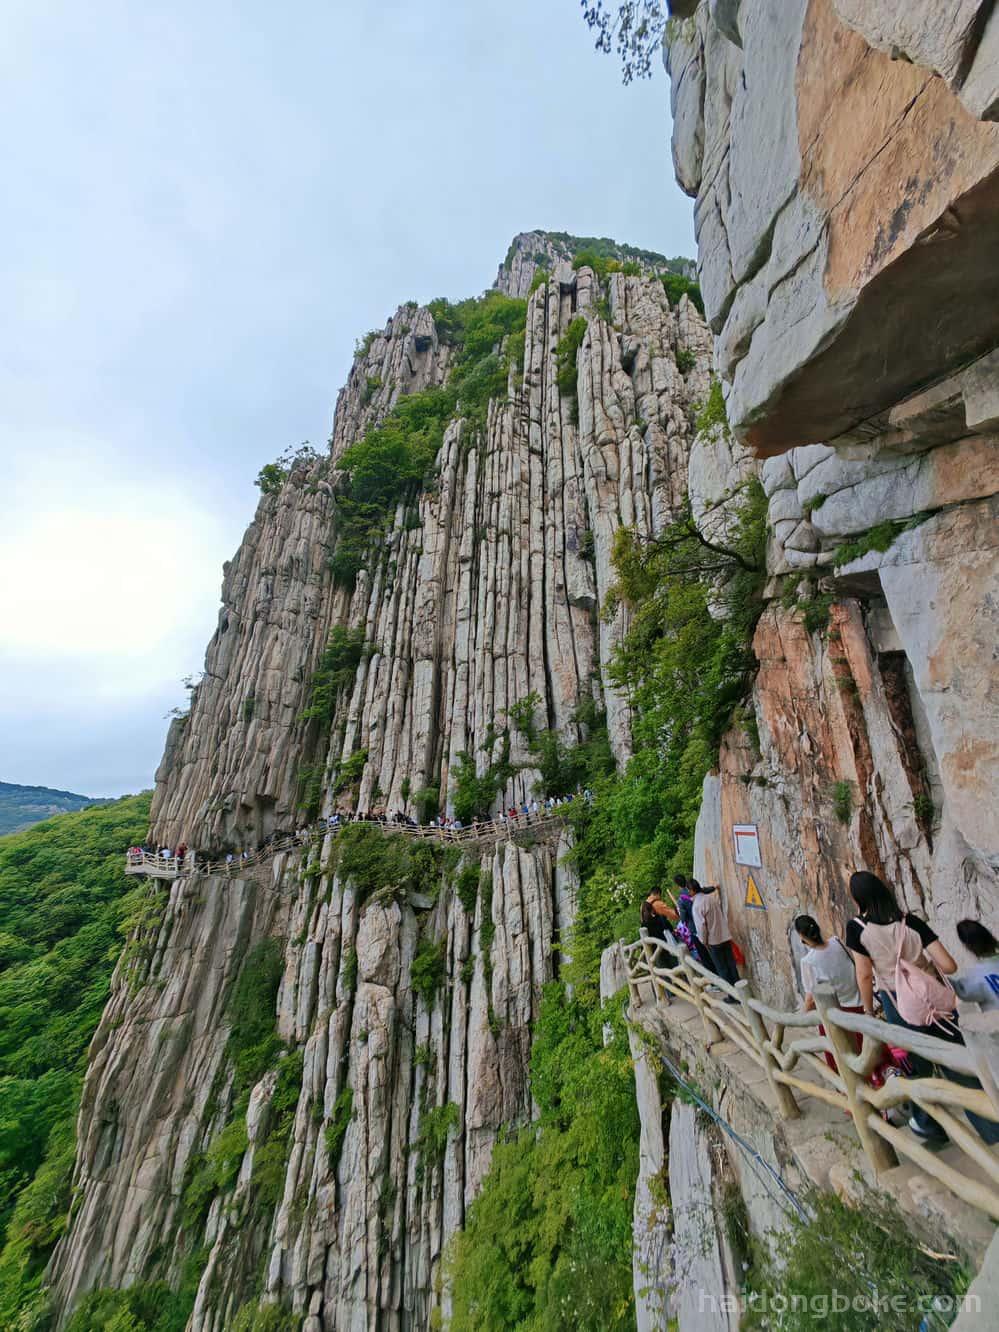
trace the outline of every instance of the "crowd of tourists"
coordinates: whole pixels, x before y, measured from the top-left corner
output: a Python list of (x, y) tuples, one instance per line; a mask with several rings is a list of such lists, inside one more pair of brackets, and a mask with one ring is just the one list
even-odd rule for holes
[(175, 848), (134, 845), (127, 850), (128, 864), (140, 866), (152, 859), (165, 870), (177, 872), (216, 863), (232, 873), (247, 862), (255, 863), (278, 850), (305, 843), (314, 837), (350, 824), (373, 824), (389, 828), (425, 829), (438, 832), (442, 837), (463, 832), (485, 833), (527, 826), (568, 809), (576, 802), (593, 800), (590, 788), (581, 788), (569, 795), (527, 799), (521, 805), (512, 805), (489, 820), (474, 817), (467, 823), (452, 815), (437, 815), (422, 824), (402, 810), (391, 814), (383, 807), (360, 811), (339, 808), (310, 825), (303, 825), (294, 830), (276, 830), (267, 835), (254, 849), (226, 846), (196, 852), (183, 842)]
[[(793, 926), (801, 947), (800, 970), (805, 1010), (815, 1009), (814, 992), (823, 986), (834, 994), (837, 1007), (843, 1011), (881, 1017), (886, 1023), (962, 1045), (957, 1008), (958, 998), (977, 1002), (983, 1010), (999, 1009), (999, 943), (988, 927), (978, 920), (964, 919), (957, 924), (957, 937), (973, 961), (961, 968), (930, 925), (916, 913), (901, 910), (891, 889), (876, 875), (862, 870), (853, 874), (848, 887), (857, 913), (847, 922), (844, 939), (826, 934), (811, 915), (798, 915)], [(700, 965), (730, 985), (735, 985), (745, 960), (732, 936), (718, 886), (703, 887), (697, 880), (680, 874), (667, 892), (668, 902), (659, 890), (651, 891), (641, 905), (641, 924), (649, 935), (688, 950)], [(884, 1059), (870, 1080), (878, 1086), (889, 1076), (921, 1078), (933, 1075), (935, 1066), (921, 1055), (887, 1045)], [(911, 1131), (929, 1146), (944, 1146), (948, 1137), (929, 1111), (911, 1102), (904, 1119)], [(999, 1124), (968, 1111), (966, 1116), (985, 1143), (999, 1143)], [(939, 1073), (951, 1081), (974, 1089), (981, 1085), (976, 1079), (940, 1065)], [(854, 1048), (859, 1054), (863, 1038), (853, 1033)], [(825, 1059), (835, 1070), (835, 1060), (827, 1052)], [(725, 1003), (740, 1002), (727, 994)]]

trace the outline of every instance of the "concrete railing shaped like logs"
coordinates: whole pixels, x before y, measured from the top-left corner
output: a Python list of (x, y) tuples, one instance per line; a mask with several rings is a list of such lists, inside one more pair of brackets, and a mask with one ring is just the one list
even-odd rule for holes
[(374, 819), (345, 820), (335, 823), (325, 820), (269, 844), (251, 853), (234, 854), (232, 858), (212, 861), (200, 860), (190, 850), (182, 859), (174, 855), (166, 857), (143, 851), (126, 851), (125, 874), (170, 880), (194, 873), (240, 877), (256, 871), (280, 853), (298, 849), (354, 826), (372, 827), (387, 835), (396, 835), (450, 845), (491, 845), (524, 834), (551, 836), (565, 827), (574, 802), (571, 800), (553, 808), (476, 822), (464, 828), (448, 828), (431, 825), (412, 825)]
[[(999, 1012), (983, 1012), (977, 1004), (960, 1004), (960, 1027), (965, 1044), (957, 1044), (837, 1008), (831, 990), (817, 989), (815, 1011), (779, 1011), (754, 995), (747, 979), (732, 987), (697, 962), (682, 945), (655, 939), (645, 933), (634, 943), (620, 942), (633, 1009), (642, 1008), (642, 990), (651, 988), (654, 1004), (666, 1008), (660, 1017), (669, 1024), (669, 1006), (677, 999), (693, 1006), (701, 1016), (705, 1048), (727, 1039), (764, 1071), (782, 1119), (801, 1115), (800, 1098), (815, 1098), (847, 1113), (875, 1176), (898, 1165), (900, 1156), (948, 1188), (963, 1201), (999, 1221), (999, 1152), (987, 1146), (961, 1113), (968, 1110), (988, 1121), (999, 1122)], [(943, 1160), (908, 1131), (888, 1123), (882, 1113), (909, 1101), (930, 1113), (960, 1152), (957, 1162)], [(877, 1088), (868, 1079), (885, 1061), (887, 1047), (905, 1050), (981, 1084), (973, 1088), (939, 1077), (889, 1077)], [(857, 1054), (855, 1034), (863, 1039)]]

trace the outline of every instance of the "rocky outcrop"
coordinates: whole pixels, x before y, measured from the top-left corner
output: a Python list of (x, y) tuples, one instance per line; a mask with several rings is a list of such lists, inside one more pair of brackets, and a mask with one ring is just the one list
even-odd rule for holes
[(638, 267), (643, 275), (671, 271), (691, 278), (695, 277), (695, 266), (691, 260), (683, 258), (669, 259), (655, 252), (616, 242), (608, 238), (581, 238), (562, 233), (532, 231), (515, 236), (504, 262), (499, 267), (495, 284), (497, 289), (516, 297), (527, 297), (539, 271), (548, 274), (557, 280), (571, 282), (573, 277), (572, 259), (578, 254), (596, 249), (603, 258)]
[(816, 442), (828, 442), (888, 411), (911, 392), (981, 357), (999, 342), (999, 319), (985, 280), (999, 261), (999, 126), (995, 126), (998, 25), (992, 6), (975, 0), (947, 6), (868, 0), (745, 0), (727, 4), (700, 3), (692, 17), (670, 24), (665, 61), (672, 81), (674, 163), (679, 184), (694, 197), (701, 283), (732, 422), (762, 454)]
[[(187, 1262), (202, 1264), (191, 1332), (224, 1332), (243, 1303), (257, 1297), (294, 1309), (307, 1332), (338, 1328), (427, 1328), (447, 1297), (441, 1255), (483, 1179), (498, 1132), (532, 1116), (527, 1060), (541, 986), (557, 973), (557, 939), (571, 924), (576, 892), (565, 840), (555, 846), (520, 838), (462, 866), (415, 842), (415, 871), (342, 868), (335, 843), (276, 857), (264, 880), (195, 876), (174, 883), (141, 950), (126, 955), (94, 1044), (81, 1107), (73, 1221), (51, 1264), (62, 1319), (88, 1289), (164, 1278), (176, 1285)], [(672, 309), (660, 280), (613, 271), (603, 286), (591, 270), (564, 264), (528, 301), (522, 366), (511, 366), (506, 396), (494, 397), (479, 433), (457, 418), (446, 429), (432, 484), (399, 506), (350, 587), (329, 566), (342, 530), (343, 452), (408, 394), (444, 383), (458, 353), (427, 308), (403, 307), (363, 342), (337, 406), (329, 457), (298, 460), (275, 493), (266, 493), (223, 582), (223, 608), (187, 718), (174, 724), (157, 778), (152, 837), (162, 843), (238, 849), (300, 824), (304, 805), (415, 812), (430, 792), (449, 805), (460, 755), (473, 755), (482, 773), (509, 706), (536, 692), (538, 718), (570, 743), (585, 734), (576, 710), (588, 699), (605, 712), (612, 745), (622, 759), (630, 750), (629, 711), (603, 670), (627, 623), (623, 608), (607, 623), (597, 614), (611, 583), (611, 543), (623, 522), (651, 537), (676, 513), (686, 494), (691, 404), (707, 391), (711, 337), (686, 296)], [(280, 982), (271, 1004), (279, 1042), (267, 1072), (246, 1089), (238, 1083), (239, 1022), (232, 997), (260, 971), (264, 947), (279, 959)], [(324, 721), (307, 717), (313, 677), (334, 625), (364, 641), (349, 683)], [(577, 402), (556, 385), (556, 348), (571, 319), (588, 321), (578, 356)], [(237, 1152), (203, 1219), (191, 1208), (191, 1184), (232, 1138)], [(522, 735), (510, 735), (514, 773), (493, 803), (524, 799), (537, 777)], [(506, 266), (508, 291), (527, 287), (537, 235), (517, 240)]]

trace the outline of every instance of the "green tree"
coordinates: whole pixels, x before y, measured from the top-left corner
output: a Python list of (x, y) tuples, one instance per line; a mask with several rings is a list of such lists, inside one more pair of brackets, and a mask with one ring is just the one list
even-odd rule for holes
[(111, 975), (131, 923), (163, 897), (157, 890), (124, 877), (124, 849), (146, 836), (150, 795), (143, 794), (51, 819), (0, 840), (0, 1031), (0, 1326), (13, 1327), (26, 1311), (43, 1307), (43, 1267), (65, 1223), (74, 1153), (74, 1121), (87, 1050), (109, 994)]

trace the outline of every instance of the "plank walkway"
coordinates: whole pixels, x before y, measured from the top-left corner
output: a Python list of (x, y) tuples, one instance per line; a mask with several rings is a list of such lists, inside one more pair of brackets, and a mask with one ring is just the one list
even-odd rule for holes
[(387, 835), (399, 835), (440, 844), (487, 847), (526, 833), (547, 838), (561, 831), (566, 825), (575, 801), (569, 801), (552, 809), (476, 822), (467, 828), (455, 829), (440, 828), (432, 825), (413, 825), (375, 820), (342, 820), (334, 825), (324, 819), (307, 829), (273, 842), (254, 852), (214, 861), (200, 861), (189, 851), (182, 863), (176, 856), (164, 857), (157, 854), (126, 852), (125, 874), (171, 880), (194, 872), (239, 877), (269, 862), (279, 853), (299, 849), (352, 826), (370, 826)]

